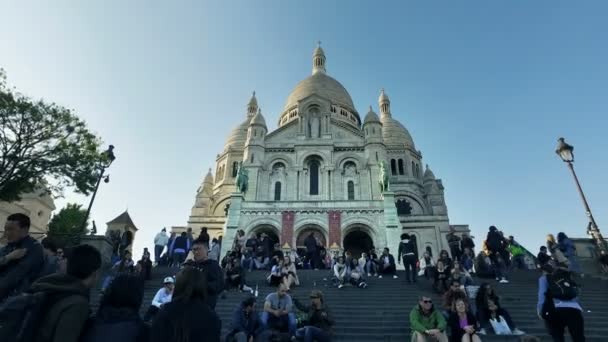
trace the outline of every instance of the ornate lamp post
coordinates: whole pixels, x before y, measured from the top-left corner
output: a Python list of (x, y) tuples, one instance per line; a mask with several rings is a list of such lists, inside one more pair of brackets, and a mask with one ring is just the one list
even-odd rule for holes
[(105, 183), (109, 183), (109, 174), (105, 174), (105, 170), (109, 167), (116, 158), (113, 151), (115, 146), (109, 145), (108, 149), (102, 153), (102, 157), (98, 165), (99, 169), (99, 173), (97, 182), (85, 216), (82, 226), (83, 230), (85, 227), (93, 204), (100, 184), (103, 178)]
[(577, 176), (573, 167), (574, 159), (573, 150), (573, 146), (566, 143), (564, 139), (559, 137), (556, 152), (560, 157), (568, 166), (572, 174), (585, 208), (586, 214), (589, 219), (587, 234), (591, 235), (600, 251), (608, 251), (606, 244), (606, 242), (602, 236), (593, 216)]

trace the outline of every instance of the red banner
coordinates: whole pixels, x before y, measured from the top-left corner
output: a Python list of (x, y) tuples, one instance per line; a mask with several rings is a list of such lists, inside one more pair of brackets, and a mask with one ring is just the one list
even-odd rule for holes
[(291, 211), (283, 211), (282, 214), (282, 219), (281, 234), (280, 243), (282, 248), (285, 247), (285, 244), (288, 244), (290, 248), (293, 248), (293, 236), (295, 217), (295, 212)]
[(334, 244), (340, 247), (342, 246), (341, 235), (341, 211), (328, 211), (329, 233), (329, 247), (331, 248)]

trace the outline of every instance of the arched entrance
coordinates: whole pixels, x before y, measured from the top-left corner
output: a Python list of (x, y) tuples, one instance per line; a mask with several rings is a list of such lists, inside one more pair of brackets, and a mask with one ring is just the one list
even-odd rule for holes
[(349, 251), (353, 256), (359, 258), (363, 252), (368, 253), (373, 247), (373, 241), (369, 234), (364, 231), (360, 230), (355, 230), (350, 232), (344, 237), (343, 246), (345, 251)]
[(258, 226), (251, 230), (248, 236), (255, 234), (258, 238), (259, 239), (261, 238), (263, 234), (267, 235), (270, 240), (272, 241), (272, 245), (273, 245), (280, 242), (279, 237), (279, 236), (276, 229), (275, 228), (271, 226), (264, 225), (262, 226)]

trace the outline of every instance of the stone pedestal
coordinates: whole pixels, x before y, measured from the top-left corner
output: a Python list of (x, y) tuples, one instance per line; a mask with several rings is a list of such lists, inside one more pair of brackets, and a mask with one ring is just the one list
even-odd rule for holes
[[(390, 252), (395, 258), (395, 262), (397, 262), (397, 255), (402, 229), (395, 204), (395, 196), (393, 192), (386, 191), (381, 195), (383, 196), (384, 216), (384, 225), (386, 236), (386, 247), (388, 247)], [(404, 269), (402, 265), (397, 265), (397, 269)]]
[(85, 244), (90, 245), (94, 247), (101, 253), (103, 266), (110, 266), (112, 255), (113, 249), (112, 244), (110, 239), (105, 236), (93, 235), (87, 235), (81, 237), (80, 242), (81, 244)]
[(222, 260), (225, 255), (231, 251), (236, 233), (239, 226), (240, 216), (242, 205), (245, 196), (241, 193), (235, 192), (231, 194), (230, 205), (227, 216), (225, 224), (223, 228), (223, 236), (221, 250), (221, 255), (220, 260)]

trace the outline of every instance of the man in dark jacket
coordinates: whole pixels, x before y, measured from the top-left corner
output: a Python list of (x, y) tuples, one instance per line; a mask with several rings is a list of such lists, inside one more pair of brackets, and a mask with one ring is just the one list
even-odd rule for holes
[(67, 267), (67, 274), (56, 273), (42, 278), (35, 282), (29, 291), (35, 293), (43, 292), (47, 294), (48, 305), (37, 334), (39, 341), (62, 342), (77, 342), (87, 319), (89, 315), (89, 291), (96, 284), (101, 262), (101, 256), (98, 250), (88, 245), (80, 245), (73, 248), (68, 258)]
[(460, 250), (461, 239), (457, 234), (456, 236), (455, 228), (451, 226), (449, 229), (449, 233), (445, 235), (449, 246), (452, 259), (460, 261), (462, 253), (461, 248)]
[(215, 309), (218, 295), (224, 290), (224, 276), (221, 267), (217, 261), (208, 258), (208, 244), (204, 241), (198, 239), (194, 241), (192, 249), (193, 255), (193, 260), (186, 261), (183, 266), (193, 267), (205, 273), (207, 281), (207, 285), (208, 305), (213, 309)]
[[(246, 342), (256, 340), (263, 330), (258, 314), (255, 309), (255, 297), (249, 297), (242, 302), (233, 313), (232, 320), (232, 331), (227, 335), (226, 340), (228, 342)], [(264, 340), (261, 337), (260, 340)]]
[(44, 264), (43, 249), (41, 245), (29, 235), (30, 221), (29, 217), (20, 213), (9, 215), (5, 224), (5, 230), (4, 235), (9, 243), (4, 248), (0, 249), (0, 303), (10, 295), (19, 293), (27, 289), (34, 280), (39, 276)]
[(461, 240), (461, 250), (464, 252), (467, 248), (471, 250), (473, 256), (474, 255), (476, 254), (474, 252), (475, 244), (473, 240), (467, 232), (463, 233)]
[(296, 332), (296, 337), (303, 339), (304, 342), (311, 342), (315, 341), (324, 342), (329, 342), (333, 334), (333, 327), (335, 322), (327, 306), (325, 305), (322, 292), (318, 290), (313, 290), (310, 295), (311, 303), (310, 305), (305, 305), (294, 298), (294, 304), (298, 310), (307, 313), (308, 320), (303, 328), (298, 329)]
[[(172, 252), (175, 261), (180, 265), (183, 263), (186, 258), (187, 254), (191, 247), (188, 237), (187, 232), (182, 232), (175, 240), (172, 247), (173, 248)], [(208, 244), (207, 246), (206, 248), (208, 248)]]
[(413, 242), (410, 238), (409, 234), (401, 234), (401, 241), (399, 245), (398, 254), (398, 263), (401, 264), (401, 258), (403, 258), (404, 265), (406, 274), (406, 279), (408, 283), (417, 283), (417, 276), (416, 265), (418, 258), (417, 254), (416, 247)]
[(389, 248), (387, 247), (385, 248), (384, 248), (382, 256), (381, 256), (379, 262), (379, 274), (380, 272), (379, 278), (382, 278), (382, 274), (385, 274), (392, 275), (395, 280), (399, 277), (396, 274), (396, 267), (394, 257), (389, 252)]
[(314, 233), (310, 233), (310, 235), (305, 239), (304, 243), (306, 250), (306, 257), (309, 263), (311, 269), (315, 269), (319, 267), (316, 263), (317, 259), (315, 254), (317, 253), (317, 242), (314, 236)]

